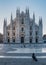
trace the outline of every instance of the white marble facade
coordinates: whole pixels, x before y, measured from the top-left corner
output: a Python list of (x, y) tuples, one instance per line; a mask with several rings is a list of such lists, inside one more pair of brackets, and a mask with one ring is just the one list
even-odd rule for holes
[(19, 8), (18, 10), (17, 8), (16, 12), (16, 16), (13, 20), (12, 14), (11, 13), (11, 18), (10, 23), (11, 24), (7, 25), (7, 20), (5, 18), (4, 21), (3, 31), (4, 33), (4, 43), (10, 42), (8, 43), (42, 43), (43, 42), (42, 37), (43, 30), (42, 26), (43, 28), (42, 22), (42, 18), (39, 19), (39, 23), (38, 26), (35, 22), (35, 14), (33, 12), (33, 17), (31, 19), (30, 16), (29, 9), (27, 8), (25, 12), (22, 11), (21, 13)]

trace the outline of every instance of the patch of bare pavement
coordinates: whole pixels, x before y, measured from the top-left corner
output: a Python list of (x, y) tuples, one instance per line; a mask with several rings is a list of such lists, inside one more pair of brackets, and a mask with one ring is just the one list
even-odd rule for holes
[(37, 62), (32, 59), (32, 57), (28, 56), (4, 56), (0, 57), (0, 65), (46, 65), (46, 58), (38, 57), (37, 56), (38, 61)]
[[(34, 49), (30, 48), (16, 48), (12, 46), (13, 47), (1, 45), (2, 47), (0, 49), (0, 65), (46, 65), (46, 51), (44, 54), (41, 49), (37, 49), (33, 48)], [(38, 61), (36, 62), (34, 59), (33, 61), (32, 54), (34, 52), (36, 57)], [(37, 53), (37, 51), (38, 51), (38, 52)]]

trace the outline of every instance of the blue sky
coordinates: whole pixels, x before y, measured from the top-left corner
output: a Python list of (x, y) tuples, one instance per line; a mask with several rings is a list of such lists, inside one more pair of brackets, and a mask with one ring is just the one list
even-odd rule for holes
[(39, 21), (39, 17), (41, 16), (43, 20), (43, 34), (46, 34), (46, 0), (0, 0), (0, 33), (3, 33), (3, 25), (4, 21), (3, 23), (4, 18), (7, 18), (7, 22), (9, 25), (11, 13), (12, 11), (13, 17), (14, 19), (16, 16), (16, 10), (19, 6), (20, 10), (21, 12), (22, 10), (25, 11), (26, 7), (29, 7), (30, 15), (31, 19), (34, 11), (35, 13), (36, 22), (38, 25)]

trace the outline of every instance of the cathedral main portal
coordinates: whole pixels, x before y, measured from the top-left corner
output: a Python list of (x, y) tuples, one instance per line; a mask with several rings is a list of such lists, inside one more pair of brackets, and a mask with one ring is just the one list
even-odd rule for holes
[(24, 43), (24, 37), (21, 37), (21, 43)]

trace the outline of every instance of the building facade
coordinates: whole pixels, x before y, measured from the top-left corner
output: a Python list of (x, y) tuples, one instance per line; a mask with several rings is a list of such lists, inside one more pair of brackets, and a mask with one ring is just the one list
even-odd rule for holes
[(4, 37), (3, 41), (4, 39), (4, 43), (42, 43), (43, 42), (42, 38), (43, 28), (42, 22), (42, 18), (39, 19), (39, 24), (38, 26), (35, 22), (35, 14), (33, 12), (33, 18), (30, 18), (30, 15), (28, 7), (25, 12), (22, 11), (21, 13), (19, 8), (18, 10), (17, 8), (16, 12), (16, 16), (13, 20), (12, 14), (11, 13), (11, 18), (10, 23), (11, 24), (7, 25), (7, 21), (8, 20), (4, 19), (4, 24), (3, 29)]
[(43, 37), (43, 42), (46, 43), (46, 34), (44, 34)]

